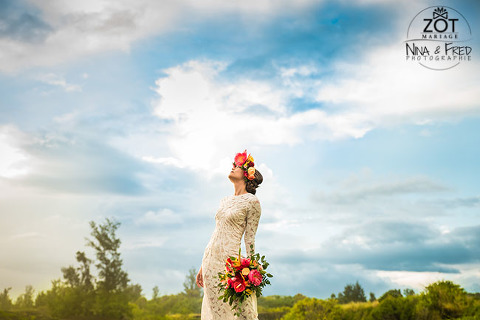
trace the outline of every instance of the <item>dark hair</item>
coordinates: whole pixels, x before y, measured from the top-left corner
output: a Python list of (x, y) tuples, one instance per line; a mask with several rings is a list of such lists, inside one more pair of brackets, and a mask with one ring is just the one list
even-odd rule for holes
[(261, 173), (257, 170), (255, 170), (254, 179), (252, 180), (247, 180), (246, 185), (246, 191), (252, 194), (254, 194), (256, 193), (256, 189), (263, 181), (263, 177)]

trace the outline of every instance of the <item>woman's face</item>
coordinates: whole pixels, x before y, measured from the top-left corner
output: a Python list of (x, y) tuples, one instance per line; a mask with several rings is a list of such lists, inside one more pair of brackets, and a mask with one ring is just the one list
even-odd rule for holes
[(229, 179), (232, 180), (238, 180), (243, 179), (244, 175), (244, 172), (242, 168), (241, 170), (241, 167), (236, 166), (234, 162), (232, 165), (232, 169), (229, 175)]

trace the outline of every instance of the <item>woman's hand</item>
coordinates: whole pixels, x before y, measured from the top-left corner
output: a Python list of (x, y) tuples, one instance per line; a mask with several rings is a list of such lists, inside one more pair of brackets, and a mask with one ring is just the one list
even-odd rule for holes
[(203, 287), (203, 281), (202, 268), (202, 266), (197, 274), (196, 278), (196, 282), (197, 286), (204, 288)]

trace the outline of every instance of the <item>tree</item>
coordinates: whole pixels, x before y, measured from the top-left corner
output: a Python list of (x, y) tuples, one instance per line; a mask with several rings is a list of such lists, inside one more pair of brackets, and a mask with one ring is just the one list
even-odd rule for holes
[(336, 300), (331, 299), (327, 300), (321, 300), (314, 298), (305, 298), (295, 303), (295, 304), (290, 310), (282, 319), (289, 320), (314, 320), (329, 319), (334, 320), (341, 319), (341, 308), (337, 304)]
[(19, 309), (32, 309), (34, 305), (34, 290), (32, 286), (31, 285), (27, 285), (25, 289), (25, 292), (18, 297), (15, 302), (15, 307)]
[(121, 242), (116, 236), (116, 231), (120, 224), (107, 218), (105, 224), (96, 225), (94, 221), (89, 222), (92, 229), (91, 235), (94, 239), (87, 239), (87, 245), (95, 249), (96, 253), (97, 262), (96, 266), (99, 271), (98, 276), (99, 279), (98, 284), (99, 288), (107, 292), (116, 292), (124, 290), (127, 286), (129, 281), (127, 273), (122, 268), (123, 261), (120, 257), (119, 249)]
[(376, 297), (374, 293), (372, 292), (370, 292), (370, 297), (369, 301), (372, 302), (376, 301)]
[(92, 262), (92, 260), (88, 259), (85, 254), (84, 252), (77, 251), (76, 256), (77, 261), (80, 263), (80, 268), (79, 266), (78, 270), (80, 277), (80, 285), (84, 287), (87, 291), (93, 289), (93, 284), (92, 280), (93, 278), (90, 271), (90, 266)]
[(458, 285), (450, 281), (438, 281), (427, 286), (425, 291), (421, 297), (421, 304), (426, 307), (426, 309), (433, 313), (438, 313), (441, 319), (451, 319), (461, 317), (466, 309), (468, 308), (470, 302), (464, 289)]
[(94, 285), (92, 281), (93, 277), (90, 271), (91, 260), (87, 258), (84, 252), (77, 251), (76, 255), (76, 259), (80, 266), (76, 268), (72, 266), (61, 269), (65, 283), (69, 287), (60, 289), (63, 294), (61, 295), (64, 308), (55, 308), (57, 311), (57, 316), (77, 316), (90, 317), (93, 315), (92, 310), (95, 299)]
[(69, 286), (74, 287), (83, 287), (86, 291), (93, 290), (93, 284), (92, 280), (93, 278), (90, 272), (90, 265), (92, 261), (86, 257), (84, 252), (77, 251), (76, 255), (76, 259), (80, 264), (79, 268), (74, 268), (72, 265), (67, 268), (61, 268), (63, 276)]
[(12, 301), (9, 295), (9, 291), (13, 288), (10, 287), (9, 288), (5, 288), (1, 294), (0, 292), (0, 310), (2, 310), (7, 311), (11, 309), (13, 305)]
[(196, 285), (196, 275), (197, 273), (195, 268), (191, 268), (188, 273), (183, 284), (184, 288), (184, 292), (187, 296), (192, 297), (201, 297), (202, 295), (201, 289)]
[(371, 311), (370, 319), (375, 320), (398, 320), (402, 319), (403, 299), (397, 299), (390, 295), (384, 295), (379, 300), (380, 302), (378, 306)]
[(386, 292), (379, 298), (379, 302), (381, 302), (387, 298), (390, 297), (395, 298), (399, 298), (403, 297), (403, 296), (400, 289), (392, 289)]
[(152, 291), (153, 295), (152, 293), (152, 299), (155, 300), (159, 297), (159, 288), (158, 286), (154, 286), (153, 290)]
[[(95, 302), (92, 310), (94, 315), (100, 318), (117, 319), (132, 318), (132, 309), (129, 303), (130, 299), (135, 299), (141, 291), (141, 287), (128, 287), (129, 280), (128, 275), (122, 268), (123, 262), (119, 250), (121, 242), (116, 233), (120, 223), (107, 218), (104, 224), (97, 224), (93, 221), (90, 222), (91, 232), (92, 239), (87, 239), (87, 245), (93, 248), (96, 252), (96, 261), (95, 266), (98, 271), (95, 294)], [(87, 263), (84, 269), (87, 270), (86, 268), (89, 264)]]
[(403, 295), (406, 297), (415, 295), (415, 291), (413, 289), (407, 288), (403, 290)]
[[(107, 319), (111, 320), (120, 319), (128, 319), (132, 317), (132, 307), (129, 303), (140, 299), (142, 288), (138, 285), (128, 285), (128, 275), (122, 268), (122, 262), (119, 251), (121, 241), (116, 237), (116, 231), (120, 224), (107, 218), (104, 223), (97, 224), (90, 221), (91, 231), (91, 238), (87, 239), (87, 245), (95, 249), (96, 259), (90, 260), (84, 252), (76, 251), (77, 267), (71, 266), (62, 269), (64, 281), (53, 281), (51, 289), (38, 295), (36, 303), (49, 311), (53, 317), (63, 319), (89, 319)], [(91, 269), (92, 263), (96, 268), (96, 273), (92, 274)]]
[(343, 304), (351, 302), (366, 302), (366, 297), (364, 291), (364, 290), (357, 281), (355, 284), (347, 284), (344, 289), (343, 293), (339, 293), (338, 295), (338, 299), (339, 303)]
[(134, 284), (127, 286), (127, 288), (125, 290), (126, 295), (127, 294), (129, 301), (131, 301), (133, 302), (137, 300), (141, 297), (142, 297), (142, 289), (140, 285), (138, 284)]

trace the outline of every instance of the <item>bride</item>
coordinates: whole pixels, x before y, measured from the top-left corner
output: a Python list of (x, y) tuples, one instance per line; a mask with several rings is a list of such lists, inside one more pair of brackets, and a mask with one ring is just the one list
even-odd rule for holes
[(259, 201), (255, 195), (256, 189), (262, 182), (263, 178), (259, 171), (255, 169), (253, 156), (247, 154), (246, 149), (243, 153), (239, 153), (235, 156), (232, 169), (228, 177), (234, 186), (234, 194), (223, 198), (215, 216), (216, 226), (210, 240), (205, 249), (201, 267), (196, 278), (197, 285), (204, 288), (201, 316), (201, 320), (224, 320), (235, 319), (254, 320), (258, 319), (256, 295), (251, 295), (242, 305), (242, 312), (240, 317), (236, 317), (229, 304), (218, 299), (219, 293), (217, 286), (219, 282), (218, 273), (224, 271), (226, 259), (231, 256), (237, 256), (241, 243), (242, 236), (244, 236), (245, 247), (250, 255), (251, 245), (255, 249), (255, 236), (261, 213), (261, 209)]

